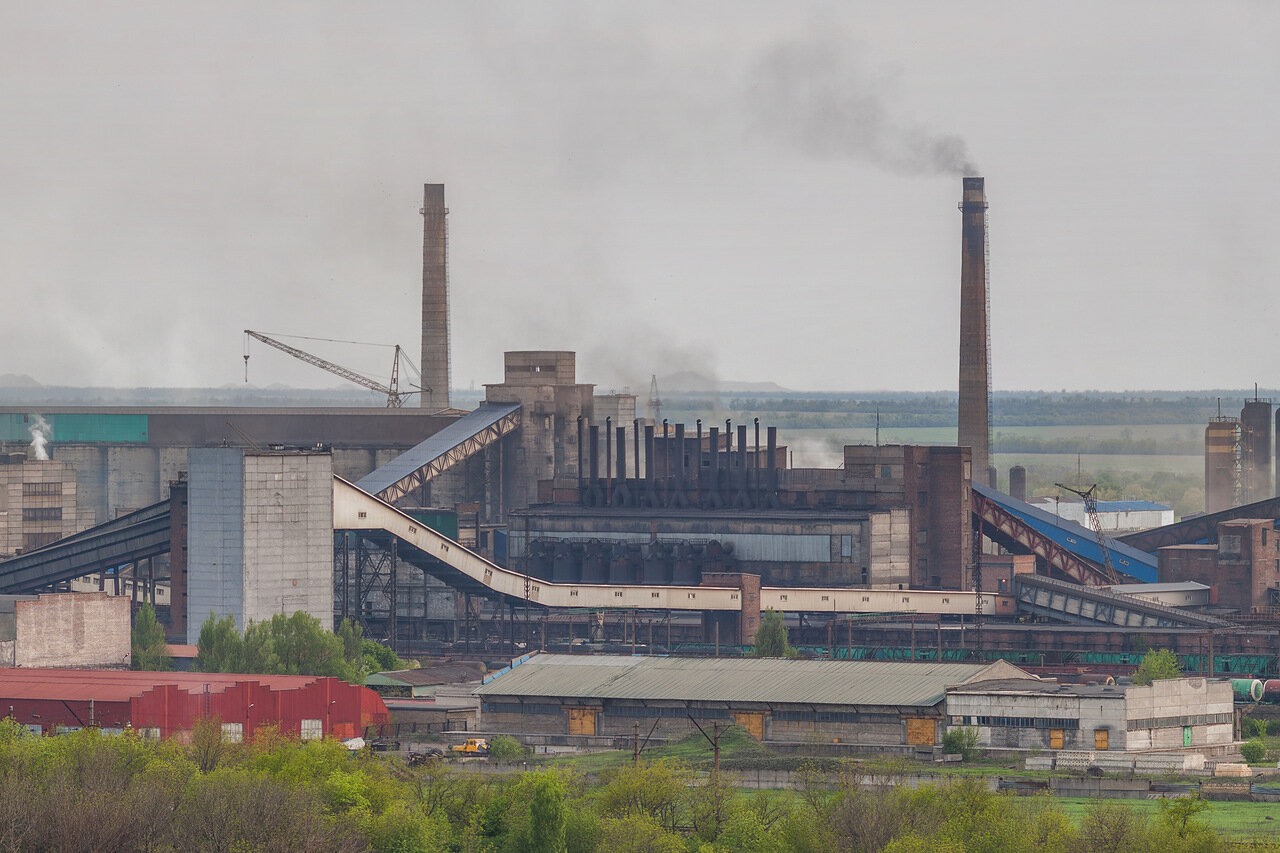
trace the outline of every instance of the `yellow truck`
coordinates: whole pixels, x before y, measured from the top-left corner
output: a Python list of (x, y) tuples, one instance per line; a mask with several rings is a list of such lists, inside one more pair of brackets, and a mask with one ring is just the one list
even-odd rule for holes
[(451, 748), (452, 751), (461, 755), (481, 756), (488, 755), (489, 751), (489, 746), (487, 740), (482, 738), (469, 738), (462, 744), (453, 745)]

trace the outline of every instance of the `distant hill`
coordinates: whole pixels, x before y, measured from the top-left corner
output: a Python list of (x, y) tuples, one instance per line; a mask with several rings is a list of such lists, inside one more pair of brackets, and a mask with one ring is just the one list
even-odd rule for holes
[(31, 388), (42, 387), (40, 383), (27, 375), (11, 374), (0, 374), (0, 388)]

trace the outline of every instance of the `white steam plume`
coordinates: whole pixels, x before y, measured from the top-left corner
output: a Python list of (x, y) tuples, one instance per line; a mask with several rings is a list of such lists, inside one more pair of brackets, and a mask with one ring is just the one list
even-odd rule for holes
[(35, 420), (29, 427), (29, 432), (32, 437), (31, 447), (36, 461), (46, 461), (50, 459), (47, 446), (52, 434), (52, 428), (40, 415), (36, 415)]

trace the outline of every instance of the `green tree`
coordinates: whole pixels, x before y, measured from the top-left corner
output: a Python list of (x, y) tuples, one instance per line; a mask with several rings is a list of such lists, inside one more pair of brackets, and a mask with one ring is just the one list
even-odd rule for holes
[[(350, 628), (344, 637), (324, 629), (318, 619), (302, 610), (290, 615), (276, 614), (268, 621), (249, 624), (242, 635), (237, 631), (233, 617), (217, 618), (213, 613), (202, 626), (198, 641), (198, 651), (194, 666), (198, 672), (242, 672), (268, 674), (313, 675), (339, 678), (355, 683), (363, 682), (363, 646), (352, 641), (359, 639)], [(352, 658), (346, 654), (350, 646), (359, 649)]]
[(489, 757), (495, 763), (501, 765), (505, 764), (510, 765), (525, 757), (527, 753), (524, 746), (516, 739), (508, 735), (495, 735), (489, 742)]
[(220, 620), (212, 613), (201, 626), (197, 646), (197, 655), (193, 663), (194, 669), (201, 672), (220, 672), (224, 673), (240, 671), (243, 642), (235, 624), (234, 617), (228, 615)]
[(964, 727), (949, 730), (944, 733), (942, 741), (945, 753), (960, 755), (963, 761), (972, 761), (978, 754), (977, 746), (978, 736), (977, 729), (970, 727)]
[(167, 652), (163, 627), (158, 623), (153, 605), (149, 602), (143, 602), (137, 611), (131, 635), (131, 665), (134, 670), (164, 671), (172, 669), (172, 661)]
[(1266, 749), (1265, 741), (1255, 738), (1242, 744), (1239, 751), (1247, 764), (1259, 764), (1265, 759)]
[(768, 608), (761, 616), (760, 624), (754, 639), (754, 656), (758, 657), (781, 658), (791, 658), (796, 656), (797, 652), (789, 646), (788, 633), (781, 613)]
[(1145, 685), (1150, 684), (1153, 680), (1176, 678), (1182, 677), (1183, 672), (1174, 652), (1168, 649), (1159, 649), (1146, 653), (1134, 674), (1133, 678), (1134, 684)]
[(529, 807), (530, 811), (526, 849), (530, 853), (566, 853), (565, 789), (561, 780), (554, 772), (546, 771), (535, 775), (534, 787)]

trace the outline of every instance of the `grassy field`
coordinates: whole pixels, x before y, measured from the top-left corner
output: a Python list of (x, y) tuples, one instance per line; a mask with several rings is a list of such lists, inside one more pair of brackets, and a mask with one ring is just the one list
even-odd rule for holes
[[(1280, 804), (1270, 803), (1214, 801), (1209, 809), (1200, 816), (1216, 831), (1234, 836), (1261, 837), (1280, 839)], [(1067, 815), (1078, 823), (1085, 814), (1093, 801), (1087, 799), (1063, 797), (1056, 799)], [(1121, 799), (1107, 802), (1121, 804), (1151, 818), (1159, 814), (1159, 803), (1155, 800), (1137, 800)]]

